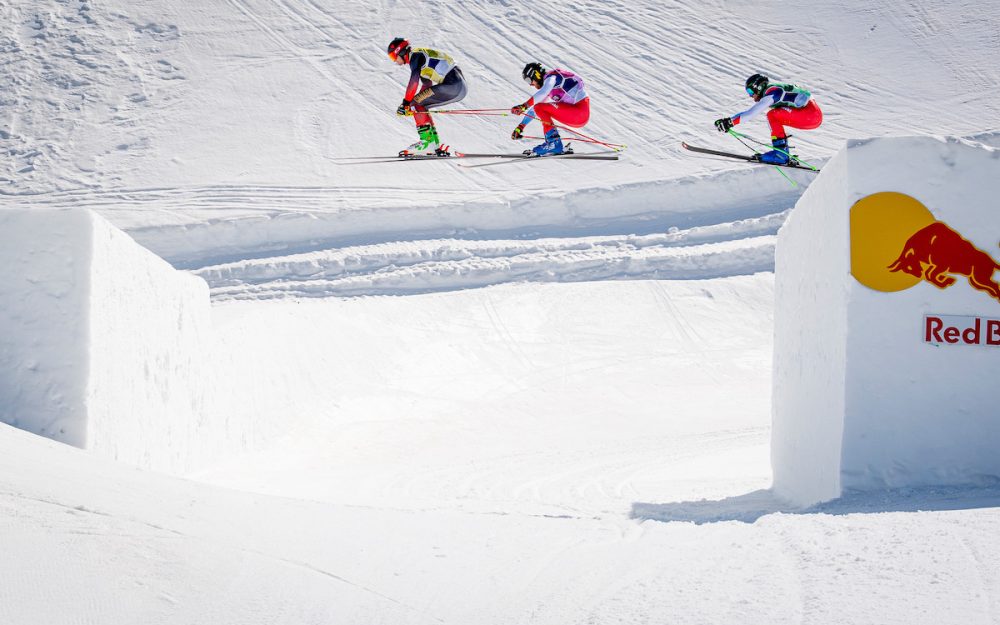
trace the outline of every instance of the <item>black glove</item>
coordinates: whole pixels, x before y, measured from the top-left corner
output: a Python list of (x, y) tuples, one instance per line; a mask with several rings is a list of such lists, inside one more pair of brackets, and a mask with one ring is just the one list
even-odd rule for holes
[(404, 99), (396, 110), (396, 114), (400, 116), (405, 116), (410, 114), (409, 108), (410, 106), (410, 102)]
[(514, 140), (518, 140), (523, 137), (523, 133), (525, 126), (524, 124), (518, 124), (518, 125), (511, 134), (511, 138)]
[(511, 108), (511, 113), (518, 114), (522, 114), (529, 108), (524, 104), (518, 104)]
[(717, 128), (719, 132), (727, 132), (734, 126), (733, 122), (731, 118), (725, 117), (727, 118), (720, 118), (714, 122), (715, 127)]

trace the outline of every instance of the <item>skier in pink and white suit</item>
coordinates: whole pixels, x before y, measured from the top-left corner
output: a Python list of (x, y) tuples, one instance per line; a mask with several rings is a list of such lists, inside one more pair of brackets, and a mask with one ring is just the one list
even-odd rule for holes
[(572, 72), (560, 69), (547, 70), (538, 62), (527, 63), (522, 72), (522, 78), (537, 90), (533, 96), (523, 103), (511, 108), (511, 112), (517, 114), (527, 113), (512, 133), (512, 139), (517, 140), (521, 138), (525, 127), (533, 119), (541, 120), (543, 126), (545, 141), (525, 154), (539, 156), (556, 155), (564, 153), (564, 147), (554, 121), (566, 126), (577, 128), (584, 126), (590, 119), (590, 101), (582, 78)]

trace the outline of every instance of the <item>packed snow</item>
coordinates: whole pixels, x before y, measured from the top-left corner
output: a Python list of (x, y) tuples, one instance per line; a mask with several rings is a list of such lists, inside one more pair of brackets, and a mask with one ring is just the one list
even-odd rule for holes
[[(743, 79), (757, 71), (810, 88), (825, 113), (823, 127), (792, 134), (796, 153), (822, 168), (852, 139), (921, 134), (964, 138), (982, 152), (1000, 144), (1000, 5), (968, 2), (692, 2), (422, 2), (13, 0), (0, 6), (0, 142), (1, 258), (7, 270), (0, 291), (0, 623), (663, 623), (1000, 623), (1000, 486), (988, 474), (972, 483), (885, 483), (891, 490), (845, 491), (831, 501), (804, 506), (773, 491), (772, 396), (776, 303), (775, 253), (803, 195), (818, 194), (825, 177), (700, 157), (680, 149), (680, 141), (727, 150), (745, 149), (713, 129), (712, 120), (747, 108)], [(395, 117), (406, 76), (385, 57), (385, 45), (396, 35), (452, 53), (470, 81), (470, 96), (453, 108), (508, 108), (528, 97), (519, 69), (533, 59), (585, 76), (595, 112), (585, 134), (628, 146), (617, 162), (549, 161), (465, 169), (455, 162), (347, 164), (348, 156), (391, 155), (415, 139), (412, 120)], [(452, 115), (438, 118), (444, 140), (461, 150), (511, 152), (532, 144), (510, 141), (514, 117)], [(975, 181), (1000, 178), (996, 158), (960, 174), (977, 206), (973, 223), (944, 217), (997, 259), (994, 200)], [(942, 179), (915, 151), (891, 150), (883, 171), (934, 186)], [(77, 449), (52, 431), (66, 418), (117, 445)], [(951, 300), (997, 305), (963, 282), (946, 291)], [(978, 376), (1000, 371), (997, 348), (972, 347), (983, 361)], [(997, 446), (995, 421), (978, 431), (984, 456)], [(801, 245), (826, 234), (803, 218)], [(911, 424), (898, 418), (888, 435), (905, 442)], [(741, 130), (766, 141), (767, 124), (757, 120)], [(939, 295), (925, 283), (906, 296)]]

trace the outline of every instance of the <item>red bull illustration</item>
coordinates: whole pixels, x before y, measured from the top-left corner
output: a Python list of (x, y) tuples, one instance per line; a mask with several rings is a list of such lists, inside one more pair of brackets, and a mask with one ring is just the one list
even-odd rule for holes
[(937, 219), (921, 202), (907, 195), (893, 192), (881, 192), (864, 197), (852, 206), (850, 216), (851, 256), (851, 273), (862, 284), (877, 291), (894, 292), (910, 288), (924, 280), (939, 289), (948, 289), (964, 276), (973, 288), (985, 293), (1000, 304), (1000, 282), (993, 278), (1000, 265), (991, 255), (977, 246), (945, 222)]
[(948, 274), (966, 276), (973, 287), (987, 293), (1000, 303), (1000, 284), (993, 280), (993, 274), (1000, 266), (991, 256), (979, 249), (943, 222), (937, 221), (914, 233), (906, 242), (899, 256), (888, 268), (892, 273), (901, 271), (916, 277), (921, 277), (942, 290), (956, 283), (956, 278)]

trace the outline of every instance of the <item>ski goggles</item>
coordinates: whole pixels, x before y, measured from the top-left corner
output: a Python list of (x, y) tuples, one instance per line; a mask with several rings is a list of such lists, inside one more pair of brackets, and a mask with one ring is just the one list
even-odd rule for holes
[(398, 58), (401, 58), (401, 54), (406, 50), (407, 46), (403, 44), (399, 45), (388, 52), (388, 56), (391, 60), (395, 62)]
[(755, 96), (756, 95), (755, 92), (752, 88), (748, 87), (744, 90), (746, 90), (747, 94), (751, 96)]

